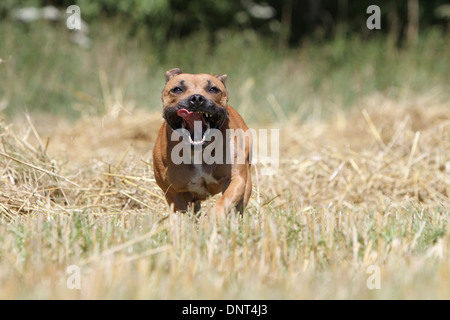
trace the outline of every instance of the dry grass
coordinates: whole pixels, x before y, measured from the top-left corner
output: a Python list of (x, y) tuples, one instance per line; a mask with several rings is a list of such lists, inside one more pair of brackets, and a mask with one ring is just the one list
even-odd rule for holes
[[(381, 96), (372, 96), (357, 110), (348, 113), (338, 112), (328, 121), (309, 121), (303, 124), (296, 118), (271, 126), (280, 129), (280, 167), (277, 176), (260, 176), (245, 216), (232, 216), (219, 227), (211, 215), (198, 219), (189, 214), (170, 214), (161, 192), (155, 183), (151, 166), (151, 148), (161, 121), (161, 116), (140, 111), (111, 113), (101, 118), (83, 119), (73, 125), (58, 119), (22, 119), (14, 124), (2, 122), (0, 128), (1, 145), (0, 164), (0, 298), (148, 298), (152, 299), (191, 298), (221, 299), (382, 298), (450, 298), (449, 254), (450, 238), (450, 121), (448, 103), (429, 97), (391, 101)], [(66, 285), (66, 267), (74, 264), (81, 268), (81, 290), (69, 290)], [(369, 290), (366, 285), (367, 269), (372, 264), (381, 269), (381, 290)], [(206, 203), (203, 210), (207, 212), (212, 203)]]

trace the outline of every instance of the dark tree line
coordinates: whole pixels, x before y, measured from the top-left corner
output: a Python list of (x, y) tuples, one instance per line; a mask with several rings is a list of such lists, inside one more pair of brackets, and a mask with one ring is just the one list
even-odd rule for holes
[(450, 19), (450, 0), (399, 0), (395, 1), (381, 0), (220, 0), (131, 0), (124, 1), (108, 0), (24, 0), (20, 1), (10, 0), (1, 0), (0, 5), (0, 16), (5, 19), (13, 9), (23, 6), (39, 6), (52, 5), (63, 9), (72, 4), (80, 6), (83, 18), (89, 22), (104, 17), (115, 17), (119, 16), (133, 24), (136, 30), (143, 26), (149, 29), (149, 35), (156, 41), (164, 41), (168, 39), (184, 37), (200, 31), (212, 34), (220, 30), (228, 29), (240, 31), (247, 29), (253, 30), (261, 35), (278, 39), (286, 45), (296, 45), (305, 37), (331, 38), (339, 33), (358, 33), (364, 36), (370, 36), (365, 22), (369, 16), (366, 12), (368, 6), (376, 5), (380, 6), (382, 27), (379, 33), (386, 34), (393, 34), (399, 39), (414, 39), (418, 33), (432, 26), (440, 28), (446, 33)]

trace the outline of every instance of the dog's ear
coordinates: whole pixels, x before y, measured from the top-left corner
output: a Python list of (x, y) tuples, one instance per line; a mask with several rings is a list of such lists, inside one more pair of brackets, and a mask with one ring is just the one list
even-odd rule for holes
[(222, 74), (224, 75), (215, 75), (216, 79), (217, 77), (225, 86), (225, 82), (228, 76), (227, 74)]
[(166, 72), (166, 82), (167, 82), (175, 76), (183, 73), (181, 69), (177, 68), (174, 68)]

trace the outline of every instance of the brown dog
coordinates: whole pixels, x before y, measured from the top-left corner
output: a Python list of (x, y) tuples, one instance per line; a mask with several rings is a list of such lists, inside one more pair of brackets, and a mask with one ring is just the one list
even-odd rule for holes
[(252, 186), (251, 182), (250, 163), (251, 136), (246, 134), (248, 129), (244, 121), (238, 113), (228, 103), (228, 93), (224, 83), (228, 75), (214, 76), (207, 74), (194, 74), (182, 73), (181, 69), (176, 68), (166, 72), (166, 84), (162, 94), (164, 122), (160, 129), (153, 152), (153, 164), (156, 181), (165, 194), (168, 203), (176, 211), (186, 212), (189, 206), (194, 206), (194, 211), (198, 212), (201, 208), (201, 201), (206, 199), (210, 196), (222, 192), (222, 196), (216, 201), (215, 212), (220, 216), (228, 212), (234, 207), (242, 213), (250, 198)]

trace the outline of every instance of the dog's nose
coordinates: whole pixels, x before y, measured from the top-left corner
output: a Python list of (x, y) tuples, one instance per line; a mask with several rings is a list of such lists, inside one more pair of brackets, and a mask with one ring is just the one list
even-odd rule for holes
[(202, 106), (205, 100), (205, 97), (203, 95), (195, 94), (189, 98), (189, 103), (190, 101), (191, 106), (193, 106), (197, 107)]

